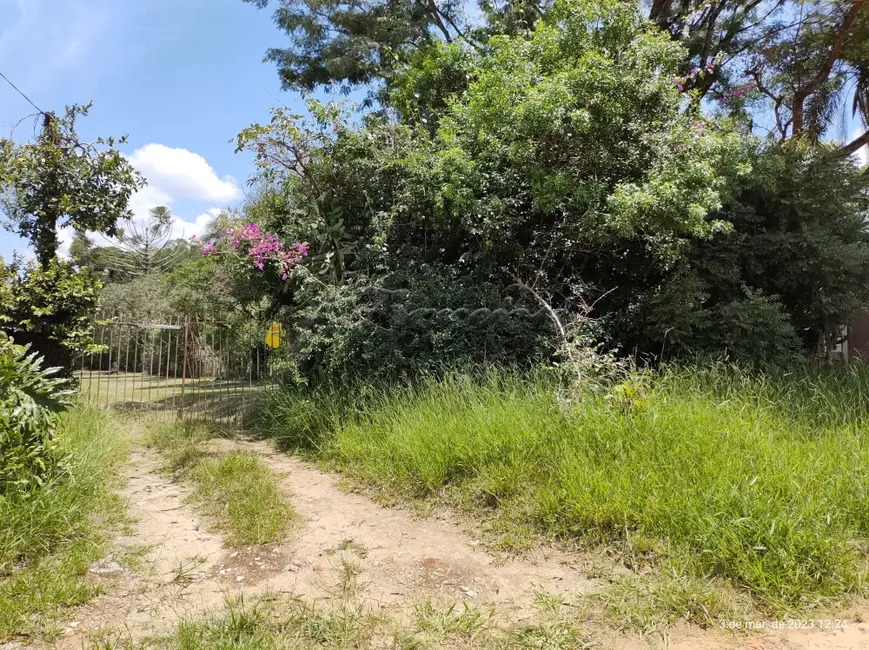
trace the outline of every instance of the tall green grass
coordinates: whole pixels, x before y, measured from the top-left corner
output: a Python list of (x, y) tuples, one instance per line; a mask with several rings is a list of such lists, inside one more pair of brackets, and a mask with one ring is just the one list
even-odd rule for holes
[(110, 416), (97, 410), (76, 408), (62, 415), (58, 436), (61, 452), (68, 458), (66, 471), (50, 477), (39, 488), (12, 496), (0, 496), (0, 642), (44, 627), (66, 607), (88, 601), (95, 589), (85, 581), (90, 564), (104, 554), (107, 528), (121, 521), (124, 513), (123, 503), (112, 490), (113, 472), (127, 454), (127, 439)]
[(290, 390), (268, 394), (260, 408), (262, 430), (291, 447), (308, 449), (358, 479), (410, 498), (429, 498), (446, 494), (468, 507), (490, 509), (493, 515), (526, 529), (590, 545), (644, 548), (652, 562), (700, 579), (722, 578), (749, 592), (758, 603), (776, 611), (832, 603), (865, 591), (867, 537), (869, 533), (869, 419), (869, 372), (866, 368), (775, 376), (755, 374), (721, 365), (702, 369), (672, 370), (634, 378), (608, 394), (578, 394), (568, 407), (557, 401), (555, 387), (544, 376), (524, 377), (496, 373), (480, 377), (457, 376), (386, 390)]

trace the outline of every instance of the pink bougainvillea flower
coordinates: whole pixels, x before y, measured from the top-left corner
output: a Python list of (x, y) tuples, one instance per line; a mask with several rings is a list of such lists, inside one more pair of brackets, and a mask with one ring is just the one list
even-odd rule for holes
[[(251, 260), (252, 264), (257, 270), (262, 271), (269, 265), (273, 265), (280, 274), (283, 281), (288, 280), (292, 272), (292, 268), (308, 255), (308, 243), (294, 242), (292, 246), (285, 246), (276, 235), (262, 230), (258, 224), (245, 224), (237, 226), (225, 228), (222, 233), (224, 239), (234, 251), (244, 251), (243, 256)], [(210, 255), (218, 252), (217, 245), (213, 240), (201, 245), (202, 255)]]

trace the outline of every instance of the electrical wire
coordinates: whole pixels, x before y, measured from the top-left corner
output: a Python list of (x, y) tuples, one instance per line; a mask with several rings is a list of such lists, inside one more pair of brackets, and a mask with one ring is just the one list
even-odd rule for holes
[(13, 83), (0, 71), (0, 77), (4, 80), (16, 91), (42, 115), (46, 113), (41, 109), (24, 93)]

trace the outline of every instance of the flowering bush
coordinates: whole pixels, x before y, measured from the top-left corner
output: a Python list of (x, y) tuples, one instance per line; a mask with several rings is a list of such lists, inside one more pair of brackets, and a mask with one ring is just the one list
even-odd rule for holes
[(737, 104), (750, 95), (753, 90), (749, 84), (728, 89), (724, 89), (720, 91), (720, 95), (716, 100), (719, 105), (725, 106), (729, 104)]
[[(289, 246), (280, 241), (276, 235), (262, 230), (259, 224), (248, 224), (234, 225), (223, 230), (222, 234), (231, 249), (237, 251), (251, 260), (254, 267), (263, 272), (268, 264), (272, 264), (283, 280), (288, 280), (294, 266), (307, 256), (309, 247), (307, 243), (295, 242)], [(218, 247), (219, 241), (209, 240), (200, 243), (202, 255), (209, 256), (220, 252)]]
[(715, 67), (715, 62), (711, 62), (702, 67), (704, 68), (693, 67), (687, 75), (683, 76), (678, 76), (674, 78), (673, 82), (677, 87), (679, 91), (683, 91), (687, 88), (692, 87), (698, 79), (702, 79), (705, 75), (714, 73)]

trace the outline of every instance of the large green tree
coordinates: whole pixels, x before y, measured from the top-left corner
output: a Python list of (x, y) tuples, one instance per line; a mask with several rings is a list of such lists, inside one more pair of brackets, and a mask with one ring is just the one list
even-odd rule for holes
[[(763, 0), (654, 0), (643, 8), (650, 20), (688, 51), (679, 71), (680, 86), (696, 100), (709, 97), (734, 113), (746, 116), (755, 129), (774, 131), (780, 139), (837, 137), (837, 128), (848, 121), (842, 104), (865, 121), (869, 114), (869, 2), (862, 0), (827, 1)], [(552, 0), (527, 0), (507, 2), (445, 0), (372, 1), (344, 3), (333, 0), (275, 0), (274, 22), (291, 38), (287, 47), (269, 49), (266, 58), (276, 63), (285, 88), (310, 90), (319, 86), (347, 88), (365, 83), (389, 90), (397, 78), (410, 69), (425, 74), (417, 65), (419, 57), (440, 46), (454, 44), (470, 52), (489, 52), (491, 36), (527, 34), (556, 10)], [(437, 70), (438, 83), (427, 88), (440, 91), (440, 97), (422, 96), (422, 103), (441, 102), (444, 96), (463, 88), (467, 79), (454, 67)], [(869, 143), (869, 128), (842, 145), (837, 153), (849, 155)], [(262, 8), (269, 5), (269, 0), (245, 0)], [(381, 103), (392, 105), (387, 93), (378, 93)]]
[[(411, 53), (441, 39), (450, 42), (463, 39), (472, 45), (474, 41), (468, 37), (461, 1), (457, 0), (400, 0), (396, 1), (370, 0), (343, 2), (335, 0), (278, 0), (274, 21), (290, 38), (290, 47), (269, 49), (265, 58), (276, 63), (285, 88), (310, 90), (320, 86), (350, 86), (382, 81), (401, 69)], [(269, 5), (269, 0), (243, 0), (263, 9)]]
[(143, 183), (139, 174), (115, 147), (125, 139), (99, 138), (92, 142), (81, 142), (76, 129), (77, 118), (88, 115), (89, 106), (68, 106), (64, 115), (59, 117), (52, 113), (42, 114), (42, 132), (33, 142), (17, 143), (9, 139), (0, 139), (0, 205), (5, 216), (4, 226), (30, 241), (40, 264), (46, 269), (56, 256), (59, 243), (57, 229), (70, 226), (78, 230), (114, 234), (117, 221), (131, 216), (128, 205), (131, 196)]
[[(418, 42), (397, 52), (389, 69), (366, 78), (377, 86), (382, 107), (356, 120), (334, 106), (310, 105), (311, 122), (279, 109), (269, 123), (245, 130), (238, 144), (256, 154), (268, 191), (247, 215), (284, 236), (312, 242), (313, 254), (305, 272), (271, 295), (273, 309), (302, 324), (300, 358), (333, 372), (406, 371), (420, 364), (465, 360), (523, 362), (551, 353), (552, 328), (529, 289), (563, 315), (595, 307), (594, 337), (619, 351), (654, 356), (706, 353), (763, 362), (788, 363), (802, 347), (830, 349), (837, 330), (867, 300), (869, 245), (865, 228), (867, 179), (847, 155), (857, 149), (826, 142), (836, 121), (830, 107), (847, 95), (840, 89), (822, 97), (821, 86), (838, 88), (858, 75), (863, 4), (789, 6), (784, 4), (659, 5), (643, 8), (628, 2), (566, 0), (483, 11), (453, 39), (430, 27)], [(819, 87), (800, 86), (811, 68), (816, 76), (827, 69), (805, 53), (812, 50), (824, 56), (837, 49), (827, 80)], [(773, 52), (791, 47), (776, 35), (788, 29), (806, 58), (774, 60)], [(785, 98), (778, 108), (787, 128), (777, 133), (768, 85), (774, 78)], [(800, 87), (810, 88), (803, 105), (819, 108), (795, 130), (793, 124)], [(321, 5), (317, 18), (323, 43), (330, 42), (331, 6)], [(378, 4), (353, 5), (353, 11), (376, 11)], [(330, 82), (346, 82), (338, 67)]]

